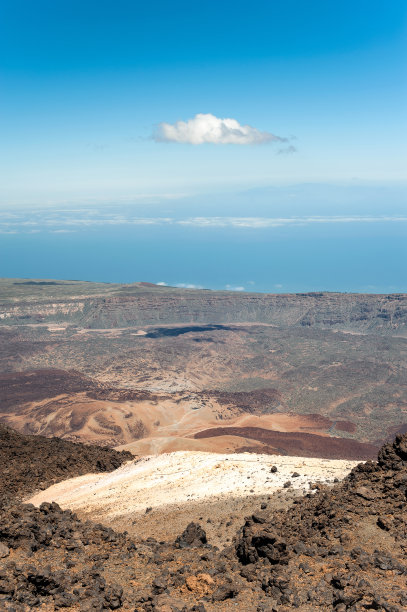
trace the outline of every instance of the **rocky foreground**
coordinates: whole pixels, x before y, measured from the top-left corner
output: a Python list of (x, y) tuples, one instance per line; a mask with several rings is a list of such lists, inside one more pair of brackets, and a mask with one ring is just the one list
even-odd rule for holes
[(243, 524), (245, 516), (257, 511), (261, 503), (272, 504), (275, 509), (279, 506), (288, 507), (292, 497), (308, 492), (313, 483), (332, 484), (344, 478), (358, 462), (351, 461), (255, 454), (251, 453), (229, 454), (181, 451), (136, 459), (109, 473), (89, 474), (65, 480), (38, 493), (26, 501), (38, 507), (44, 502), (56, 502), (64, 509), (68, 508), (78, 513), (79, 517), (103, 523), (117, 530), (127, 530), (132, 537), (143, 537), (146, 533), (161, 540), (172, 541), (192, 521), (204, 523), (209, 541), (222, 548), (234, 538), (237, 528)]
[(8, 499), (22, 499), (32, 492), (40, 489), (45, 489), (55, 483), (73, 477), (88, 473), (110, 472), (134, 457), (131, 453), (98, 446), (78, 444), (56, 438), (46, 438), (42, 436), (23, 435), (0, 423), (0, 464), (1, 468), (0, 491), (0, 503)]
[(19, 612), (35, 609), (48, 610), (64, 609), (85, 611), (104, 610), (182, 612), (226, 611), (239, 609), (249, 612), (300, 610), (371, 610), (402, 611), (407, 609), (407, 434), (382, 447), (377, 462), (360, 463), (342, 482), (331, 487), (320, 485), (316, 491), (295, 499), (288, 510), (276, 511), (266, 504), (246, 520), (230, 546), (222, 550), (212, 546), (200, 524), (192, 524), (172, 542), (158, 542), (145, 534), (146, 539), (134, 541), (125, 533), (117, 533), (108, 527), (81, 520), (69, 510), (62, 511), (58, 505), (45, 503), (39, 508), (17, 502), (12, 493), (3, 495), (4, 502), (0, 510), (0, 609)]

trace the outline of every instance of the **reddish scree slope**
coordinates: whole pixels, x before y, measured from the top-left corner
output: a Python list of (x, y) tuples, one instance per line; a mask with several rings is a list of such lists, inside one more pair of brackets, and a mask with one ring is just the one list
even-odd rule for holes
[(271, 451), (277, 454), (336, 459), (350, 459), (354, 460), (371, 459), (377, 455), (378, 448), (372, 444), (364, 443), (349, 439), (331, 437), (299, 432), (279, 432), (256, 427), (221, 427), (204, 430), (195, 434), (195, 439), (229, 435), (238, 436), (243, 438), (256, 440), (269, 445)]

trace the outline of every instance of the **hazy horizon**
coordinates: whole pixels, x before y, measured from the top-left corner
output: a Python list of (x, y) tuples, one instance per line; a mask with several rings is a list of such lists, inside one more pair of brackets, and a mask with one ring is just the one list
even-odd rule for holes
[(71, 2), (5, 0), (0, 10), (1, 95), (0, 102), (0, 277), (65, 278), (119, 282), (138, 280), (208, 288), (265, 291), (406, 291), (407, 230), (406, 110), (407, 4), (401, 0), (368, 0), (333, 2), (295, 0), (225, 4), (210, 1), (199, 7), (181, 0), (169, 4), (161, 0), (145, 5), (128, 0)]
[[(146, 281), (177, 286), (264, 292), (341, 291), (386, 293), (406, 291), (405, 262), (407, 258), (407, 213), (404, 206), (407, 190), (405, 186), (331, 185), (304, 185), (261, 188), (239, 192), (173, 198), (147, 197), (131, 202), (41, 207), (0, 211), (0, 241), (1, 277), (77, 279), (104, 282), (125, 282)], [(390, 201), (384, 213), (382, 200)]]

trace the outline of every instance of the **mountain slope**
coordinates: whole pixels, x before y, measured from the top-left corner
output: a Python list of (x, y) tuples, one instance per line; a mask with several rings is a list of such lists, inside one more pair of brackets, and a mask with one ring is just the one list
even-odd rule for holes
[(297, 498), (290, 509), (276, 512), (270, 504), (248, 518), (237, 534), (234, 544), (222, 551), (212, 547), (201, 526), (191, 523), (173, 543), (156, 542), (152, 537), (134, 542), (125, 534), (118, 534), (103, 526), (81, 521), (69, 511), (63, 511), (55, 504), (43, 504), (40, 509), (15, 503), (0, 508), (0, 602), (5, 610), (27, 611), (41, 605), (46, 610), (64, 609), (85, 611), (120, 609), (127, 612), (227, 612), (238, 609), (253, 612), (300, 610), (306, 612), (317, 610), (402, 612), (407, 607), (407, 434), (380, 449), (379, 461), (358, 465), (343, 482), (328, 488), (323, 486), (303, 498)]
[(119, 452), (108, 448), (79, 444), (61, 440), (57, 438), (47, 438), (40, 436), (24, 435), (0, 424), (0, 462), (2, 474), (0, 481), (0, 500), (13, 499), (21, 499), (39, 489), (44, 489), (55, 483), (68, 478), (92, 472), (104, 472), (111, 471), (133, 458), (131, 453), (124, 451)]

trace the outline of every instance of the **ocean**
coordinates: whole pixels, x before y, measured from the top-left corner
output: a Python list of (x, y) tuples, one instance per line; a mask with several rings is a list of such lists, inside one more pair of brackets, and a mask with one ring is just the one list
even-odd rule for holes
[(407, 209), (404, 203), (405, 189), (390, 193), (370, 189), (323, 192), (308, 188), (251, 191), (237, 197), (162, 199), (135, 203), (57, 207), (7, 208), (0, 209), (0, 277), (64, 279), (127, 283), (141, 281), (179, 286), (280, 293), (318, 291), (397, 293), (407, 291)]

